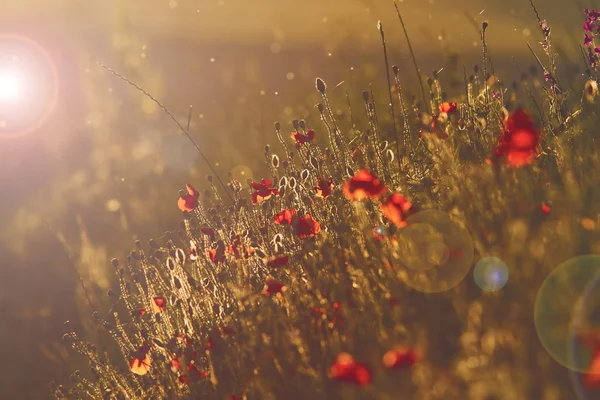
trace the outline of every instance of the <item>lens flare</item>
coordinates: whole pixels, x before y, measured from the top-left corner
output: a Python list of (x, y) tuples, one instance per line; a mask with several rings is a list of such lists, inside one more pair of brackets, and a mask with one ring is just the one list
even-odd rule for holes
[(396, 234), (398, 249), (394, 262), (405, 268), (399, 268), (399, 276), (407, 285), (416, 290), (426, 293), (437, 293), (449, 290), (457, 286), (466, 276), (470, 270), (474, 255), (474, 245), (469, 231), (463, 227), (446, 212), (438, 210), (424, 210), (409, 216), (406, 220), (408, 225)]
[(600, 276), (600, 255), (588, 255), (571, 259), (560, 265), (545, 279), (538, 292), (535, 303), (534, 316), (535, 327), (540, 341), (545, 349), (556, 362), (569, 369), (576, 372), (588, 372), (594, 351), (587, 342), (590, 333), (600, 329), (598, 313), (600, 312), (600, 292), (596, 291), (592, 295), (584, 296), (588, 289)]
[(22, 87), (23, 83), (21, 77), (16, 73), (12, 71), (0, 71), (0, 102), (14, 101), (19, 98), (22, 91)]
[(53, 111), (58, 101), (58, 76), (55, 65), (46, 50), (36, 42), (28, 38), (14, 34), (0, 33), (0, 139), (22, 136), (37, 130), (44, 125)]
[(507, 265), (500, 259), (496, 257), (484, 257), (476, 263), (473, 273), (474, 281), (482, 290), (491, 292), (501, 290), (506, 284), (509, 277), (509, 271)]

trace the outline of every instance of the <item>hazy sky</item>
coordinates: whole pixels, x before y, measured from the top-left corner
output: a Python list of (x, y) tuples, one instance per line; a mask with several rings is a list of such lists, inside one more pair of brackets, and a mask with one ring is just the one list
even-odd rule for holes
[[(199, 41), (259, 43), (279, 42), (288, 46), (319, 43), (328, 44), (343, 38), (362, 41), (377, 40), (376, 22), (381, 19), (392, 35), (400, 32), (392, 0), (180, 0), (112, 0), (98, 1), (76, 0), (3, 0), (0, 6), (0, 18), (5, 29), (62, 31), (67, 34), (100, 37), (108, 31), (112, 25), (126, 19), (142, 34), (148, 36), (193, 37)], [(477, 41), (477, 35), (466, 14), (472, 15), (478, 25), (485, 20), (490, 23), (490, 43), (497, 48), (511, 47), (527, 38), (527, 29), (535, 28), (535, 19), (527, 0), (404, 0), (399, 3), (416, 45), (422, 46), (421, 51), (434, 50), (437, 45), (430, 40), (441, 36), (459, 48)], [(566, 27), (579, 31), (583, 20), (581, 3), (592, 3), (596, 0), (536, 0), (542, 18), (547, 18), (557, 31)], [(424, 34), (423, 30), (428, 31), (431, 36)]]

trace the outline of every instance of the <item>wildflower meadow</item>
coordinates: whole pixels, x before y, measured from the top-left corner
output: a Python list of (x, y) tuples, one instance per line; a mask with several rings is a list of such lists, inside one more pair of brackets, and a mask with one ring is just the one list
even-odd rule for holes
[(573, 28), (580, 41), (577, 73), (563, 73), (551, 26), (533, 2), (528, 1), (538, 40), (529, 44), (530, 58), (515, 82), (507, 82), (497, 72), (486, 34), (493, 27), (484, 22), (480, 27), (481, 62), (458, 73), (459, 88), (446, 91), (444, 71), (423, 72), (410, 44), (411, 33), (403, 18), (401, 1), (393, 6), (411, 53), (409, 74), (402, 73), (389, 53), (385, 26), (378, 24), (386, 76), (377, 77), (381, 84), (368, 87), (347, 87), (360, 101), (329, 96), (335, 83), (316, 77), (314, 89), (321, 99), (310, 115), (273, 123), (260, 158), (264, 163), (263, 173), (245, 178), (220, 174), (209, 165), (210, 153), (196, 144), (188, 123), (180, 122), (148, 91), (108, 65), (101, 66), (104, 73), (129, 90), (139, 92), (163, 109), (213, 171), (201, 181), (182, 181), (169, 206), (182, 212), (180, 222), (174, 221), (163, 236), (134, 241), (128, 257), (111, 260), (114, 279), (106, 295), (111, 309), (89, 311), (98, 334), (85, 338), (67, 321), (63, 339), (74, 357), (84, 358), (89, 366), (72, 372), (70, 382), (52, 383), (51, 392), (56, 399), (286, 399), (557, 400), (600, 399), (600, 159), (598, 94), (600, 11), (582, 9), (580, 26)]

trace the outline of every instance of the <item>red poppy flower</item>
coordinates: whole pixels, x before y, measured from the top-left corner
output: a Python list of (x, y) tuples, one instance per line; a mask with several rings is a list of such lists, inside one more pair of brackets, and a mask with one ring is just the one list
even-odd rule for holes
[(209, 227), (201, 227), (200, 230), (200, 232), (206, 235), (212, 237), (210, 238), (214, 238), (215, 234), (215, 232), (213, 228)]
[(171, 362), (171, 369), (174, 373), (175, 372), (180, 369), (180, 362), (176, 359), (172, 359)]
[(412, 203), (405, 199), (401, 194), (397, 193), (393, 193), (383, 202), (382, 202), (380, 206), (383, 213), (388, 219), (398, 227), (403, 227), (407, 225), (405, 220), (406, 214), (412, 207)]
[(294, 217), (297, 215), (297, 210), (293, 209), (286, 209), (277, 214), (274, 218), (274, 222), (281, 225), (291, 225)]
[(457, 103), (453, 102), (445, 102), (441, 104), (440, 103), (439, 109), (440, 113), (444, 113), (449, 114), (453, 113), (457, 111)]
[(216, 264), (224, 262), (226, 260), (225, 253), (225, 247), (224, 245), (220, 240), (215, 249), (209, 249), (206, 253), (212, 262)]
[(308, 129), (305, 134), (300, 133), (294, 130), (291, 134), (291, 138), (295, 140), (297, 144), (302, 145), (305, 143), (310, 142), (314, 139), (315, 135), (315, 131), (311, 129)]
[(551, 207), (548, 205), (544, 203), (542, 203), (540, 208), (543, 213), (545, 214), (549, 214), (551, 211)]
[(600, 349), (595, 351), (589, 366), (588, 371), (584, 377), (584, 382), (586, 386), (590, 389), (594, 390), (600, 388)]
[(536, 127), (532, 118), (524, 111), (519, 109), (507, 118), (504, 127), (504, 132), (495, 151), (496, 156), (500, 157), (504, 157), (508, 165), (514, 167), (521, 167), (531, 164), (537, 155), (537, 147), (539, 142), (540, 132)]
[(252, 202), (255, 204), (260, 203), (264, 201), (269, 199), (273, 195), (279, 195), (278, 189), (272, 187), (272, 181), (263, 178), (260, 182), (252, 182), (251, 185), (254, 190), (252, 194)]
[(262, 294), (266, 296), (272, 296), (278, 293), (281, 293), (288, 289), (287, 288), (284, 284), (278, 281), (271, 277), (267, 277), (266, 283), (263, 289)]
[(268, 267), (275, 268), (282, 267), (288, 264), (289, 260), (289, 256), (288, 255), (284, 255), (282, 256), (274, 257), (267, 261), (267, 263), (266, 263)]
[(152, 308), (155, 313), (159, 313), (165, 310), (166, 306), (166, 302), (165, 298), (158, 296), (157, 297), (153, 297), (151, 305), (152, 305)]
[(186, 375), (181, 375), (178, 377), (178, 381), (183, 385), (188, 385), (190, 384), (190, 380), (188, 376)]
[(370, 171), (363, 169), (358, 172), (351, 178), (346, 181), (343, 187), (344, 196), (350, 200), (355, 200), (359, 201), (367, 198), (368, 197), (372, 199), (380, 197), (388, 188), (374, 175)]
[(294, 233), (299, 237), (304, 239), (310, 237), (314, 236), (320, 232), (320, 226), (319, 222), (315, 220), (312, 216), (308, 214), (304, 214), (303, 216), (298, 219), (294, 228)]
[(421, 358), (421, 354), (416, 350), (412, 348), (407, 348), (402, 346), (398, 346), (386, 352), (383, 357), (383, 363), (385, 367), (390, 369), (399, 368), (405, 368), (410, 367), (417, 363)]
[(148, 373), (151, 365), (151, 360), (148, 354), (150, 350), (150, 346), (147, 344), (143, 344), (133, 355), (133, 357), (130, 362), (130, 371), (138, 375), (144, 375)]
[(590, 390), (600, 389), (600, 330), (593, 328), (592, 329), (582, 334), (577, 335), (578, 339), (582, 341), (584, 345), (590, 349), (592, 353), (592, 356), (588, 367), (583, 375), (583, 379), (584, 383)]
[(246, 245), (242, 239), (241, 235), (236, 235), (233, 239), (231, 244), (232, 245), (228, 246), (228, 250), (235, 258), (240, 259), (246, 259), (253, 255), (255, 251), (251, 247)]
[(328, 197), (332, 193), (334, 185), (333, 183), (333, 179), (326, 180), (319, 178), (318, 179), (317, 187), (315, 188), (316, 196), (319, 197), (324, 198)]
[(335, 380), (352, 383), (362, 386), (368, 385), (372, 379), (371, 373), (365, 365), (356, 361), (353, 356), (348, 353), (343, 352), (338, 355), (334, 363), (329, 367), (329, 374), (330, 378)]
[(189, 184), (186, 184), (187, 195), (180, 196), (178, 202), (178, 206), (180, 210), (189, 212), (196, 208), (198, 204), (199, 193), (194, 187)]

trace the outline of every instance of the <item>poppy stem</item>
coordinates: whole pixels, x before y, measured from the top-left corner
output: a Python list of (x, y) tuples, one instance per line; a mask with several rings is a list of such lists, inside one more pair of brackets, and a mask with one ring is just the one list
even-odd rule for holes
[(394, 135), (396, 139), (396, 149), (398, 154), (397, 158), (398, 166), (398, 171), (401, 175), (401, 162), (402, 158), (400, 140), (396, 124), (396, 120), (394, 110), (394, 106), (392, 92), (392, 88), (390, 76), (389, 71), (389, 64), (386, 44), (384, 34), (383, 26), (380, 20), (378, 23), (378, 29), (380, 32), (384, 56), (386, 75), (390, 105), (390, 112), (393, 124)]
[(205, 155), (193, 139), (189, 133), (189, 126), (191, 119), (192, 108), (190, 107), (188, 122), (188, 129), (184, 128), (181, 124), (165, 106), (161, 102), (148, 92), (135, 83), (103, 64), (98, 62), (97, 64), (104, 69), (135, 88), (160, 107), (163, 112), (168, 115), (171, 119), (187, 137), (209, 168), (225, 191), (227, 195), (233, 203), (235, 202), (227, 187), (221, 179)]
[(406, 27), (398, 7), (396, 0), (393, 0), (395, 8), (403, 30), (409, 49), (413, 63), (414, 67), (416, 71), (420, 86), (422, 94), (423, 106), (427, 103), (426, 98), (423, 81), (417, 63), (416, 59), (409, 37)]

